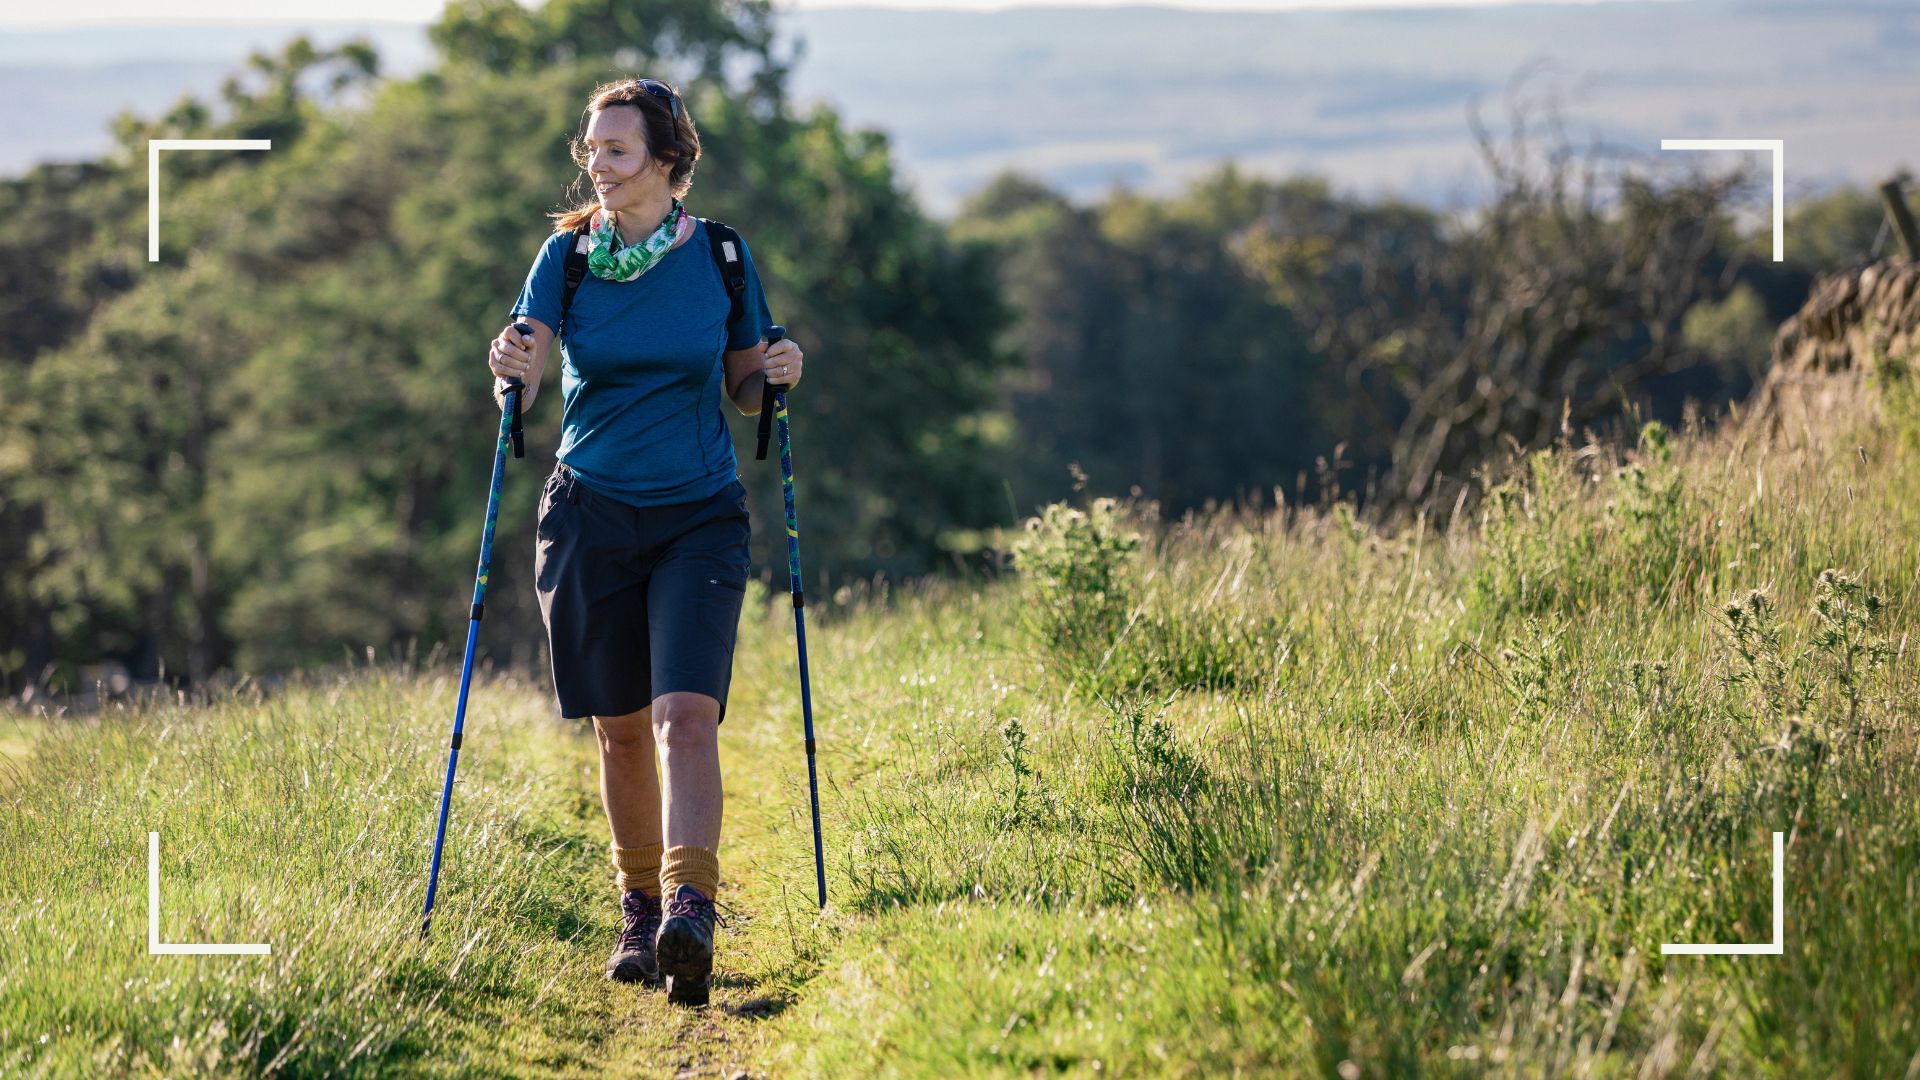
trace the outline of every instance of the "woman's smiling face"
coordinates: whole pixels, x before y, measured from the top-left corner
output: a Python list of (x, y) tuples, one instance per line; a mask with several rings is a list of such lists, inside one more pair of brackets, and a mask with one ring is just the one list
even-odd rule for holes
[(591, 115), (585, 138), (587, 149), (587, 171), (603, 208), (616, 212), (659, 202), (671, 197), (667, 179), (672, 166), (649, 153), (641, 128), (641, 112), (636, 106), (620, 105), (596, 111)]

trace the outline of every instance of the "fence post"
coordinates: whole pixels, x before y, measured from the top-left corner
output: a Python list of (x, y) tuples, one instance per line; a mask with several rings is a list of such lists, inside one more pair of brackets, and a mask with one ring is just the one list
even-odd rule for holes
[(1900, 241), (1906, 257), (1909, 261), (1920, 259), (1920, 230), (1903, 194), (1904, 177), (1895, 177), (1882, 184), (1879, 189), (1889, 222)]

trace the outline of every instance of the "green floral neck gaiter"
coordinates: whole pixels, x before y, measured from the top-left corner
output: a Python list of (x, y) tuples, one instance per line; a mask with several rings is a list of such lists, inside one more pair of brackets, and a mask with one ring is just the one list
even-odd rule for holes
[(670, 209), (657, 227), (648, 235), (632, 245), (621, 246), (614, 215), (604, 210), (596, 210), (590, 224), (590, 246), (588, 254), (588, 266), (596, 276), (606, 280), (620, 282), (632, 281), (658, 263), (694, 226), (694, 218), (686, 213), (680, 199), (675, 198)]

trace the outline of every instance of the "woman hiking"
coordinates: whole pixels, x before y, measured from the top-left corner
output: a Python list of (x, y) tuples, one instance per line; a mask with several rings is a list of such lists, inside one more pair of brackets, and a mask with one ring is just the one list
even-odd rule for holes
[[(790, 338), (767, 347), (761, 333), (772, 322), (757, 274), (742, 242), (746, 284), (738, 320), (704, 223), (682, 206), (700, 153), (699, 136), (676, 90), (655, 79), (629, 79), (603, 85), (590, 98), (584, 137), (574, 141), (573, 156), (593, 185), (594, 197), (554, 215), (555, 229), (533, 263), (509, 322), (489, 349), (493, 374), (525, 380), (525, 406), (536, 398), (554, 337), (562, 336), (562, 440), (538, 510), (536, 580), (562, 716), (593, 719), (599, 742), (601, 789), (623, 921), (605, 974), (624, 982), (667, 980), (670, 1001), (705, 1004), (712, 959), (723, 797), (716, 736), (725, 712), (736, 634), (749, 567), (749, 517), (722, 401), (748, 416), (758, 413), (767, 381), (792, 388), (802, 377), (802, 351)], [(565, 262), (584, 231), (588, 268), (563, 314)], [(516, 320), (533, 328), (530, 338), (514, 330)]]

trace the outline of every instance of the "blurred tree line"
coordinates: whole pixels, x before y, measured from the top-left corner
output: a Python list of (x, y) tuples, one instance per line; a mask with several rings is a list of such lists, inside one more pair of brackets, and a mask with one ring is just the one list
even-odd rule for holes
[[(689, 206), (740, 228), (753, 248), (774, 310), (814, 359), (794, 412), (809, 588), (881, 573), (891, 578), (981, 563), (988, 531), (1068, 493), (1074, 462), (1097, 492), (1139, 492), (1174, 513), (1218, 499), (1331, 496), (1347, 470), (1372, 470), (1383, 506), (1430, 498), (1508, 440), (1536, 444), (1567, 416), (1595, 423), (1627, 406), (1673, 415), (1684, 398), (1723, 402), (1747, 391), (1773, 324), (1801, 302), (1817, 260), (1843, 261), (1869, 244), (1873, 219), (1850, 193), (1799, 211), (1820, 226), (1793, 232), (1815, 263), (1767, 264), (1733, 226), (1739, 178), (1619, 174), (1606, 186), (1572, 159), (1527, 160), (1521, 144), (1486, 140), (1495, 196), (1471, 218), (1339, 195), (1315, 179), (1261, 180), (1226, 166), (1171, 199), (1119, 192), (1088, 208), (1014, 173), (981, 190), (949, 227), (928, 220), (897, 180), (884, 134), (847, 129), (829, 108), (795, 109), (765, 0), (457, 0), (432, 29), (439, 65), (405, 82), (380, 78), (378, 57), (363, 43), (323, 51), (300, 39), (228, 80), (220, 109), (189, 98), (157, 118), (121, 117), (113, 154), (0, 182), (0, 371), (14, 390), (11, 422), (0, 427), (0, 671), (10, 692), (48, 685), (77, 690), (86, 666), (110, 658), (140, 677), (200, 684), (217, 674), (331, 661), (350, 651), (460, 642), (488, 477), (494, 420), (483, 357), (548, 229), (544, 212), (587, 191), (565, 152), (590, 89), (607, 78), (649, 72), (681, 83), (705, 145)], [(534, 502), (558, 440), (558, 394), (530, 414), (528, 459), (510, 466), (484, 642), (496, 661), (533, 666), (545, 641), (531, 581)], [(269, 153), (175, 153), (164, 158), (161, 262), (144, 261), (146, 144), (152, 138), (272, 138)], [(757, 563), (777, 567), (778, 472), (740, 454), (755, 506)], [(732, 416), (738, 446), (751, 448), (753, 420)]]

